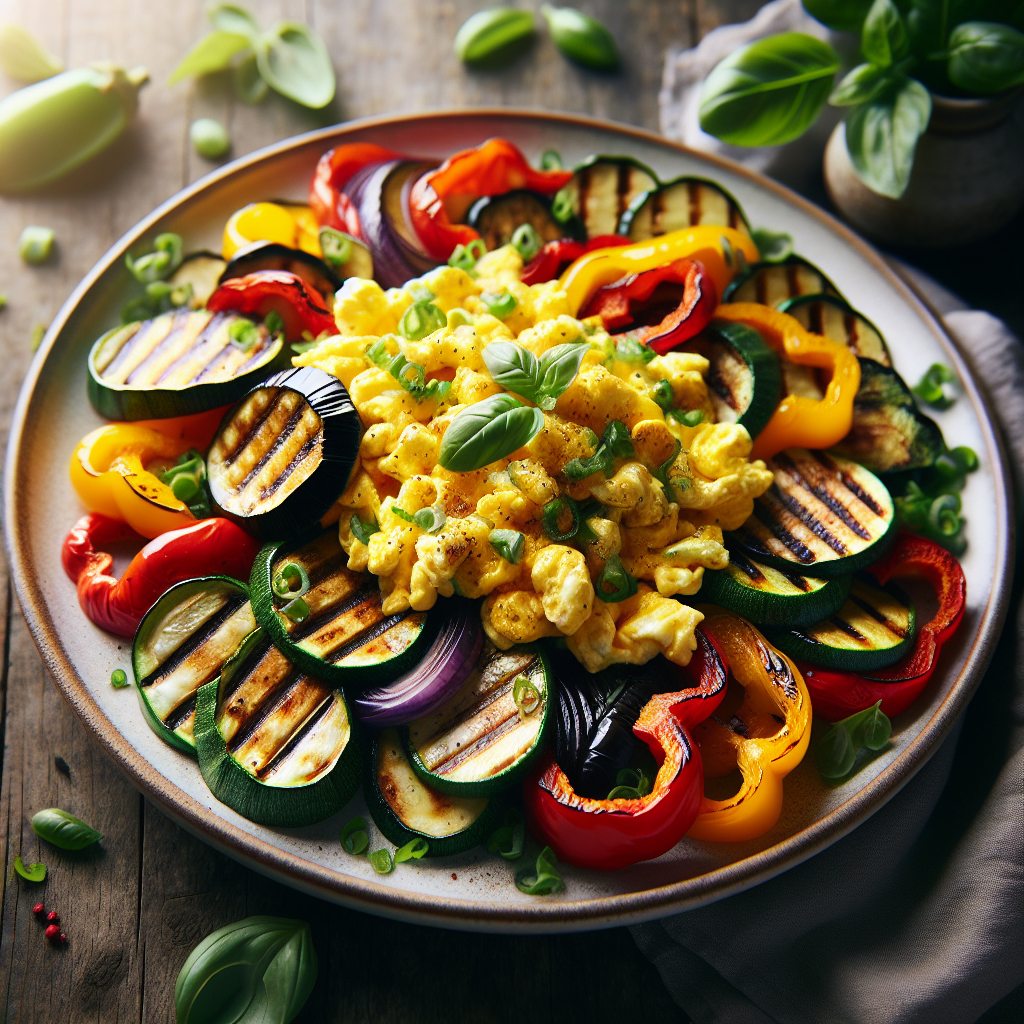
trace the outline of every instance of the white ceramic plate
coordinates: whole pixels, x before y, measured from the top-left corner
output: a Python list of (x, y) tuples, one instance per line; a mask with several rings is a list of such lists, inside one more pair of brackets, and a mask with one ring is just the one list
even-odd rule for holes
[[(78, 715), (137, 786), (184, 827), (247, 865), (299, 888), (366, 911), (458, 928), (501, 930), (577, 930), (642, 921), (718, 899), (785, 870), (837, 840), (885, 803), (933, 753), (971, 696), (991, 653), (1004, 613), (1010, 541), (1009, 501), (1002, 453), (981, 399), (961, 358), (930, 313), (869, 247), (827, 215), (774, 183), (728, 163), (692, 153), (650, 134), (588, 119), (503, 111), (476, 111), (361, 121), (305, 135), (231, 163), (171, 199), (122, 238), (88, 275), (57, 316), (27, 377), (14, 418), (5, 474), (5, 517), (14, 581), (31, 630), (54, 679)], [(83, 616), (58, 560), (61, 541), (81, 511), (66, 470), (76, 440), (101, 422), (85, 397), (85, 360), (92, 341), (115, 322), (131, 286), (122, 258), (131, 245), (165, 230), (184, 235), (187, 249), (218, 248), (226, 216), (247, 202), (273, 197), (304, 199), (315, 163), (324, 150), (340, 141), (369, 140), (412, 154), (443, 157), (495, 135), (510, 138), (535, 162), (548, 147), (559, 150), (568, 166), (593, 153), (628, 153), (651, 166), (662, 179), (693, 173), (715, 179), (736, 196), (754, 226), (789, 231), (799, 253), (820, 267), (850, 301), (882, 330), (901, 375), (914, 382), (936, 360), (956, 366), (965, 385), (966, 396), (937, 418), (948, 440), (975, 448), (982, 462), (963, 495), (971, 544), (962, 564), (968, 581), (968, 610), (962, 630), (943, 650), (940, 670), (920, 700), (894, 723), (893, 746), (852, 779), (835, 789), (823, 785), (811, 756), (786, 780), (782, 819), (764, 838), (740, 844), (708, 844), (685, 840), (665, 856), (612, 874), (565, 869), (566, 892), (545, 898), (527, 897), (514, 888), (512, 866), (479, 850), (453, 858), (412, 862), (385, 877), (376, 876), (365, 859), (345, 855), (339, 844), (339, 828), (349, 817), (365, 811), (361, 796), (335, 817), (306, 829), (274, 830), (252, 824), (211, 797), (194, 762), (163, 743), (146, 725), (132, 689), (114, 690), (109, 682), (112, 669), (129, 666), (129, 645), (97, 630)]]

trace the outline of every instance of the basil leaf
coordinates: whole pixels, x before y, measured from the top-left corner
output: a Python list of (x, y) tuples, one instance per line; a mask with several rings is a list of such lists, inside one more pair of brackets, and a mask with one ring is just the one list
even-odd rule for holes
[(219, 929), (204, 938), (188, 956), (176, 980), (174, 995), (178, 1024), (205, 1024), (210, 1021), (231, 1021), (235, 1024), (263, 1024), (270, 1021), (289, 1022), (298, 1014), (313, 989), (317, 975), (317, 957), (313, 946), (310, 926), (303, 921), (255, 915)]
[(441, 466), (454, 472), (469, 472), (479, 469), (511, 454), (528, 443), (544, 427), (543, 413), (538, 409), (525, 407), (510, 395), (500, 394), (473, 405), (460, 412), (446, 430), (440, 449), (438, 461)]
[(889, 69), (876, 64), (859, 64), (848, 73), (830, 94), (828, 102), (833, 106), (850, 106), (874, 100), (893, 84), (893, 76)]
[(839, 31), (860, 32), (864, 20), (873, 0), (803, 0), (803, 8), (814, 18), (828, 27)]
[(861, 48), (864, 58), (871, 63), (887, 68), (909, 53), (909, 44), (906, 26), (898, 9), (892, 0), (874, 0), (865, 18), (861, 35)]
[(489, 372), (494, 381), (506, 389), (522, 396), (539, 405), (541, 376), (540, 364), (534, 354), (528, 350), (511, 342), (498, 341), (487, 345), (483, 351), (483, 358)]
[(815, 120), (827, 100), (835, 73), (841, 65), (840, 57), (831, 46), (802, 33), (786, 32), (755, 41), (736, 50), (717, 65), (705, 81), (700, 100), (700, 125), (703, 130), (727, 143), (750, 147), (782, 144), (799, 137)]
[(44, 881), (47, 871), (46, 865), (40, 862), (34, 863), (27, 866), (24, 863), (21, 856), (17, 856), (14, 861), (14, 868), (17, 874), (27, 881), (38, 883)]
[(33, 831), (41, 838), (62, 849), (75, 851), (83, 849), (103, 838), (103, 834), (67, 812), (56, 808), (40, 810), (33, 817), (31, 823)]
[(598, 20), (571, 7), (554, 8), (543, 4), (541, 11), (547, 21), (551, 37), (559, 51), (570, 60), (596, 71), (614, 71), (618, 66), (619, 60), (617, 48), (613, 37), (607, 28)]
[(927, 90), (917, 80), (907, 79), (898, 89), (875, 101), (855, 107), (846, 119), (845, 128), (847, 148), (856, 173), (867, 186), (879, 194), (896, 199), (900, 198), (908, 185), (917, 141), (927, 127), (931, 111), (931, 99)]
[(297, 22), (279, 21), (257, 39), (255, 47), (260, 76), (276, 91), (300, 104), (313, 109), (323, 108), (334, 98), (336, 86), (335, 73), (326, 47), (319, 35), (308, 26)]
[(254, 41), (259, 33), (259, 26), (251, 13), (241, 6), (224, 3), (209, 10), (208, 15), (216, 30), (247, 36)]
[(842, 778), (850, 772), (856, 759), (856, 750), (850, 731), (843, 722), (834, 725), (819, 741), (816, 752), (819, 768), (823, 777), (827, 779)]
[(237, 98), (249, 105), (256, 105), (263, 101), (269, 92), (269, 86), (260, 76), (255, 53), (250, 51), (240, 60), (235, 63), (232, 68), (232, 80), (234, 92)]
[(501, 61), (520, 45), (533, 36), (535, 31), (535, 21), (533, 12), (505, 7), (497, 7), (476, 12), (464, 22), (457, 33), (453, 44), (456, 55), (466, 63), (483, 65), (492, 60)]
[(784, 261), (793, 253), (793, 241), (792, 236), (785, 232), (777, 232), (763, 228), (752, 231), (752, 238), (757, 248), (762, 262), (779, 263)]
[(234, 32), (218, 31), (209, 34), (199, 41), (187, 54), (168, 79), (168, 84), (172, 85), (185, 78), (201, 76), (227, 69), (235, 56), (252, 45), (248, 36)]
[[(577, 376), (583, 358), (590, 349), (589, 343), (577, 341), (555, 346), (544, 353), (540, 359), (541, 387), (545, 400), (539, 403), (543, 409), (548, 410), (554, 408), (555, 403)], [(550, 400), (550, 406), (543, 403)]]
[(547, 895), (565, 888), (557, 867), (557, 858), (550, 847), (545, 847), (538, 856), (532, 874), (529, 868), (516, 873), (515, 884), (520, 891), (530, 895)]
[(980, 21), (974, 21), (958, 25), (949, 37), (948, 76), (953, 83), (969, 93), (985, 95), (1001, 92), (1024, 82), (1024, 34), (1007, 25)]
[(892, 729), (890, 719), (880, 710), (881, 699), (875, 705), (861, 713), (860, 719), (855, 730), (852, 730), (854, 744), (875, 751), (881, 750), (888, 744)]

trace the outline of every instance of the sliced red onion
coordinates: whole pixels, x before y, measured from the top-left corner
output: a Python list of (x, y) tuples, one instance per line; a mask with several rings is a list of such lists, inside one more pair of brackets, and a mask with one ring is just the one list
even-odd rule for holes
[(448, 604), (454, 606), (426, 655), (414, 669), (385, 686), (364, 692), (349, 699), (354, 715), (362, 724), (377, 728), (408, 723), (430, 714), (446, 702), (467, 679), (475, 667), (483, 645), (483, 633), (478, 607), (471, 602), (450, 600)]

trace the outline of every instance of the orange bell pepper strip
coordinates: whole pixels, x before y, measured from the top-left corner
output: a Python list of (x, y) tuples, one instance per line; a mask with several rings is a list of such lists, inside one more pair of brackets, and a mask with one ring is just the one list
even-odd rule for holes
[[(782, 811), (783, 780), (801, 761), (809, 745), (812, 707), (810, 696), (799, 671), (785, 655), (773, 648), (755, 628), (738, 616), (714, 606), (702, 606), (706, 618), (701, 625), (724, 652), (730, 671), (730, 689), (738, 684), (744, 689), (742, 703), (731, 715), (728, 725), (724, 720), (728, 711), (701, 723), (692, 730), (703, 760), (705, 778), (722, 777), (738, 768), (743, 780), (738, 792), (724, 800), (703, 799), (698, 816), (687, 834), (692, 839), (716, 842), (737, 842), (759, 837), (774, 827)], [(727, 693), (723, 707), (733, 709), (737, 695)]]
[(714, 313), (716, 318), (745, 324), (756, 330), (770, 347), (793, 363), (812, 366), (831, 371), (831, 377), (822, 400), (793, 395), (784, 396), (771, 419), (754, 440), (751, 459), (767, 459), (788, 448), (825, 449), (837, 443), (849, 433), (852, 424), (854, 399), (860, 386), (860, 365), (855, 354), (844, 345), (808, 331), (793, 317), (767, 306), (756, 303), (732, 303), (719, 306)]
[(719, 226), (697, 226), (673, 232), (636, 244), (597, 250), (586, 254), (574, 262), (561, 277), (559, 288), (567, 293), (570, 313), (576, 317), (598, 290), (627, 276), (655, 269), (680, 259), (691, 259), (702, 264), (719, 297), (742, 267), (759, 259), (758, 250), (749, 237), (731, 228)]

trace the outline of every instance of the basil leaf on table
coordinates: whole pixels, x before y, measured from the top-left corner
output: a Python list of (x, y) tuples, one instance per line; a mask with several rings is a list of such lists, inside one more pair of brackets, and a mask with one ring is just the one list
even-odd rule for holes
[(84, 849), (103, 838), (103, 834), (67, 812), (57, 808), (40, 810), (33, 817), (31, 823), (33, 831), (41, 838), (62, 849), (74, 851)]
[(269, 92), (269, 86), (260, 76), (255, 53), (250, 52), (240, 60), (235, 63), (232, 68), (232, 79), (234, 92), (237, 98), (249, 105), (256, 105), (263, 101)]
[(830, 94), (828, 101), (831, 106), (850, 106), (874, 100), (893, 84), (893, 74), (889, 69), (876, 64), (860, 64), (852, 69), (840, 82)]
[(226, 32), (247, 36), (253, 42), (259, 34), (259, 25), (249, 11), (237, 5), (224, 3), (210, 9), (208, 15), (215, 29)]
[(47, 870), (46, 865), (40, 862), (25, 865), (20, 855), (14, 859), (14, 869), (18, 875), (28, 881), (35, 883), (39, 883), (45, 880)]
[(751, 147), (782, 144), (797, 138), (813, 123), (827, 100), (835, 73), (841, 66), (840, 57), (830, 45), (805, 34), (788, 32), (755, 41), (740, 48), (717, 65), (705, 81), (700, 100), (700, 125), (703, 130), (727, 143)]
[(1001, 92), (1024, 82), (1024, 33), (1007, 25), (988, 22), (974, 21), (958, 25), (949, 36), (948, 76), (953, 83), (968, 92), (985, 95)]
[(317, 977), (317, 959), (308, 922), (265, 916), (253, 916), (231, 924), (212, 933), (202, 940), (188, 956), (177, 978), (174, 994), (178, 1024), (206, 1024), (213, 1021), (230, 1021), (234, 1024), (288, 1024), (299, 1012), (311, 993)]
[(438, 461), (441, 466), (454, 472), (472, 472), (507, 456), (529, 442), (544, 427), (543, 413), (538, 409), (524, 406), (510, 395), (500, 393), (461, 411), (446, 430), (441, 444)]
[(828, 27), (840, 31), (859, 32), (873, 0), (803, 0), (803, 8), (814, 18)]
[(906, 25), (896, 5), (890, 0), (874, 0), (865, 18), (861, 35), (861, 50), (867, 61), (882, 67), (888, 67), (905, 57), (909, 51), (909, 43)]
[(846, 144), (854, 169), (863, 182), (875, 192), (897, 200), (903, 195), (909, 182), (917, 141), (927, 128), (931, 111), (931, 97), (925, 87), (915, 80), (907, 79), (899, 88), (872, 102), (854, 107), (845, 122)]
[(613, 37), (605, 25), (596, 19), (571, 7), (554, 8), (545, 4), (540, 10), (547, 22), (550, 34), (558, 50), (567, 58), (589, 69), (599, 71), (613, 71), (618, 67), (619, 59), (617, 48)]
[(468, 18), (459, 29), (454, 40), (454, 50), (459, 59), (470, 64), (483, 64), (490, 60), (498, 60), (533, 36), (535, 31), (535, 19), (532, 11), (503, 7), (479, 11)]
[(251, 47), (252, 41), (248, 36), (239, 33), (217, 30), (204, 37), (190, 50), (168, 79), (168, 84), (172, 85), (186, 77), (201, 76), (227, 69), (236, 55)]
[(336, 85), (335, 75), (328, 51), (321, 37), (306, 25), (297, 22), (279, 21), (257, 39), (255, 46), (258, 69), (262, 78), (276, 91), (302, 105), (315, 109), (323, 108), (334, 98)]

